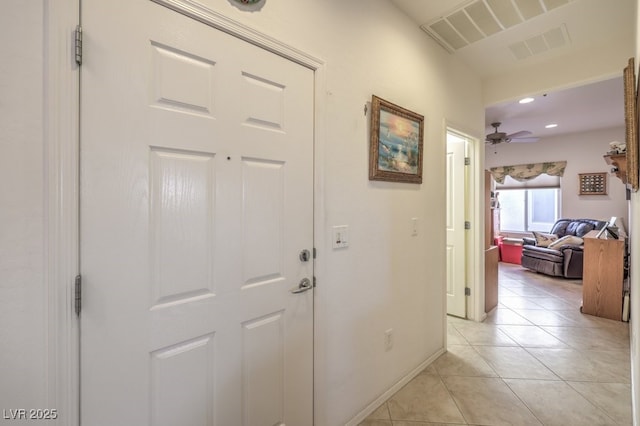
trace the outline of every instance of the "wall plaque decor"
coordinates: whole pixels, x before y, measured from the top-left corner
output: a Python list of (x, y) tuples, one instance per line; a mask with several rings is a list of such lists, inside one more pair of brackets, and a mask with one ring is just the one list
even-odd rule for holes
[(601, 173), (579, 173), (579, 195), (607, 195), (607, 175), (606, 171)]
[(369, 180), (376, 180), (415, 183), (422, 183), (423, 145), (423, 137), (424, 117), (420, 115), (373, 95), (372, 99)]

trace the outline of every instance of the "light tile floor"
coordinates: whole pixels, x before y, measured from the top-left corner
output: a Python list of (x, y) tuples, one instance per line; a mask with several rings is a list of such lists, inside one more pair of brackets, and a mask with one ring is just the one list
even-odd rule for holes
[(632, 425), (628, 324), (579, 313), (583, 288), (579, 280), (556, 279), (531, 272), (517, 265), (501, 263), (499, 277), (499, 304), (482, 324), (448, 316), (448, 351), (439, 358), (368, 417), (360, 426), (513, 425)]

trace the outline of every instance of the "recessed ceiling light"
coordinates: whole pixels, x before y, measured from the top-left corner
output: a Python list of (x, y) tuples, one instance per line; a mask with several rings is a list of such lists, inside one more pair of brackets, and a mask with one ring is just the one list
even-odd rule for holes
[(534, 101), (534, 99), (535, 98), (527, 97), (520, 100), (519, 101), (520, 104), (524, 104), (529, 103)]
[(545, 128), (550, 129), (550, 128), (554, 128), (558, 126), (557, 124), (553, 123), (554, 124), (549, 124), (545, 126)]

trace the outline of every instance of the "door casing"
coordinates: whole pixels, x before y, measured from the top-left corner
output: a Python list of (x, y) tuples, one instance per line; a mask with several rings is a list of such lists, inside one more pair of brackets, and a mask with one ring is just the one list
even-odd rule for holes
[[(466, 232), (466, 263), (467, 285), (471, 290), (471, 294), (467, 298), (467, 319), (475, 321), (482, 321), (486, 316), (484, 309), (484, 251), (483, 247), (484, 235), (483, 192), (483, 182), (479, 174), (484, 168), (484, 148), (481, 137), (475, 137), (473, 131), (464, 126), (449, 120), (443, 119), (442, 141), (446, 143), (447, 132), (452, 132), (467, 139), (467, 155), (469, 159), (469, 164), (466, 168), (467, 178), (466, 182), (467, 192), (466, 206), (467, 206), (466, 216), (471, 225), (471, 229)], [(443, 302), (446, 307), (446, 293)]]

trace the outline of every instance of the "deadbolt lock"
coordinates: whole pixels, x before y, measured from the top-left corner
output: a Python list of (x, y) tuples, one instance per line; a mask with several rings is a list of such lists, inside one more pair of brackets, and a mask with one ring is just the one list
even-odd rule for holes
[(303, 262), (306, 262), (310, 260), (311, 256), (310, 251), (306, 249), (305, 249), (301, 251), (299, 255), (299, 259)]

